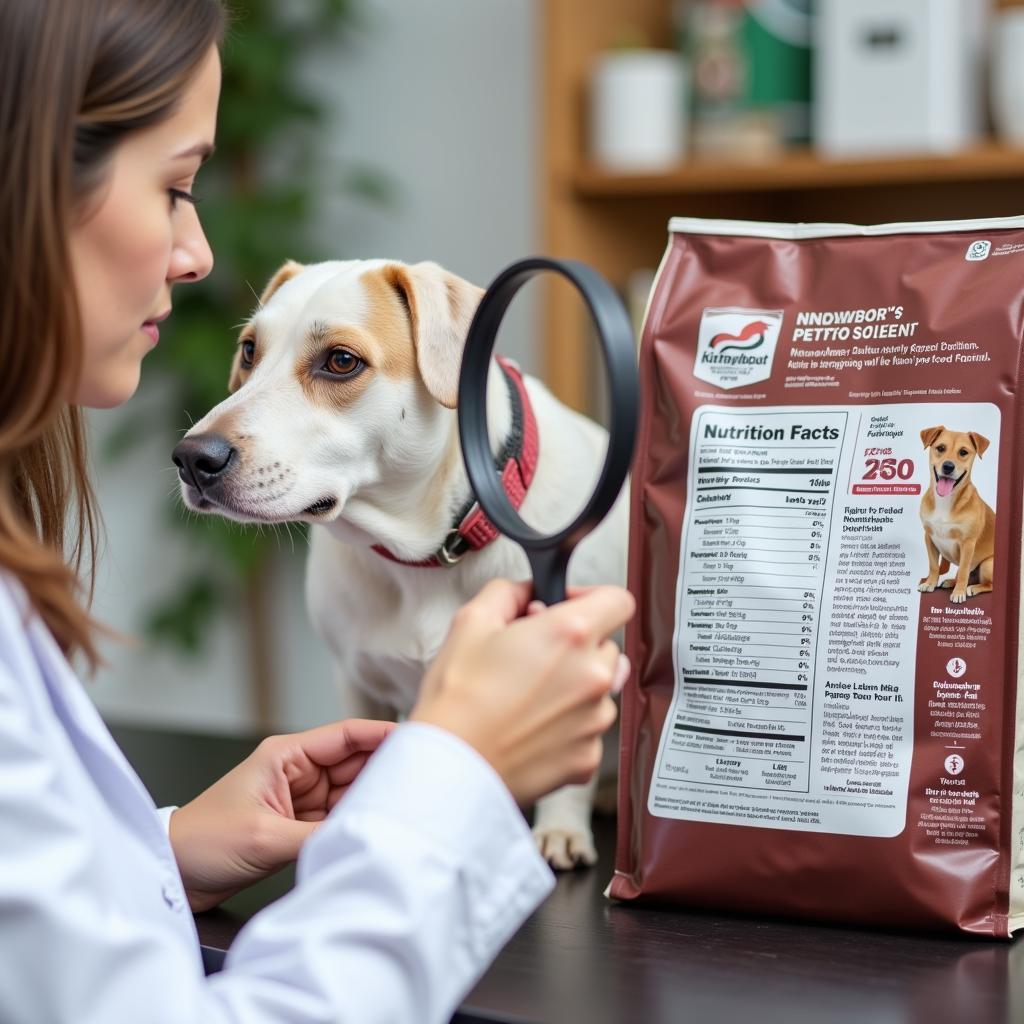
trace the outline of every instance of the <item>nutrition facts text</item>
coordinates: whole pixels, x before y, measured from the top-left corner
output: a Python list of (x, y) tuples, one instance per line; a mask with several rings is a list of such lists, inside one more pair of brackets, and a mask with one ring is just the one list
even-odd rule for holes
[(681, 556), (683, 617), (677, 628), (675, 658), (682, 688), (659, 765), (659, 778), (747, 789), (808, 790), (815, 677), (823, 587), (834, 500), (848, 417), (844, 411), (810, 412), (733, 413), (703, 410), (695, 418)]

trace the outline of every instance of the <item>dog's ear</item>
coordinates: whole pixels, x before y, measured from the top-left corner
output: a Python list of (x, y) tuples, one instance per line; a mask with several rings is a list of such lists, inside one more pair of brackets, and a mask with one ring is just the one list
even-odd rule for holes
[(267, 284), (259, 298), (259, 306), (264, 306), (278, 289), (286, 282), (305, 269), (304, 265), (289, 259), (276, 271)]
[(989, 440), (981, 434), (974, 432), (969, 432), (968, 435), (975, 447), (979, 457), (982, 457), (990, 444)]
[(926, 428), (920, 434), (924, 449), (929, 448), (946, 428), (942, 425)]
[(397, 292), (409, 315), (418, 371), (430, 395), (441, 404), (451, 409), (456, 408), (460, 366), (465, 340), (472, 319), (484, 290), (430, 262), (422, 262), (412, 265), (392, 264), (384, 269), (385, 280)]

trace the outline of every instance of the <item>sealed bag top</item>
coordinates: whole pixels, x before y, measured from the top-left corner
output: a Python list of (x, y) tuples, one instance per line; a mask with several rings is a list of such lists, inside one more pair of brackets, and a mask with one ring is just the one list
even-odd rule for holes
[(645, 320), (641, 353), (643, 406), (632, 496), (629, 580), (640, 608), (626, 641), (636, 674), (624, 702), (618, 857), (610, 894), (722, 909), (1005, 935), (1024, 923), (1021, 844), (1024, 783), (1013, 779), (1018, 744), (1017, 670), (1021, 518), (1021, 345), (1024, 314), (1024, 219), (877, 226), (756, 224), (675, 219)]

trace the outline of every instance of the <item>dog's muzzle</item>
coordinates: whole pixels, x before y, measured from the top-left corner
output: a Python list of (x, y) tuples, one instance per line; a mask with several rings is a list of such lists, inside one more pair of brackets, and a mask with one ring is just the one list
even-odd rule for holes
[(222, 481), (237, 462), (237, 450), (220, 434), (206, 433), (186, 437), (173, 449), (172, 460), (178, 469), (180, 480), (202, 493), (210, 487)]
[[(953, 465), (946, 462), (943, 466), (943, 474), (940, 475), (937, 471), (932, 470), (935, 478), (935, 488), (937, 496), (945, 498), (949, 496), (966, 475), (966, 470), (958, 477), (954, 477), (946, 469), (947, 465)], [(955, 471), (955, 464), (953, 468)]]

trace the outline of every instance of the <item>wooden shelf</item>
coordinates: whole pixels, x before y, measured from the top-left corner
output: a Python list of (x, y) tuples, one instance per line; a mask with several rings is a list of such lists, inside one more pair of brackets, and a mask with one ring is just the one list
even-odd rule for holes
[[(869, 159), (827, 159), (810, 150), (790, 151), (769, 162), (747, 163), (694, 160), (665, 175), (616, 175), (586, 162), (589, 85), (597, 55), (618, 44), (625, 26), (661, 47), (671, 47), (676, 39), (668, 0), (551, 0), (538, 6), (542, 80), (539, 101), (543, 130), (538, 181), (545, 252), (552, 256), (584, 260), (619, 287), (638, 269), (656, 267), (664, 251), (671, 216), (789, 222), (886, 223), (900, 221), (998, 217), (1024, 213), (1024, 150), (989, 142), (949, 156), (915, 155)], [(559, 398), (580, 410), (595, 412), (603, 383), (595, 367), (591, 324), (583, 303), (565, 282), (545, 281), (543, 287), (542, 353), (545, 379)]]
[(991, 143), (946, 156), (931, 155), (860, 159), (828, 159), (808, 150), (793, 150), (770, 162), (752, 162), (748, 163), (694, 160), (669, 173), (647, 174), (625, 174), (609, 172), (594, 166), (579, 167), (572, 176), (572, 190), (581, 198), (602, 198), (686, 195), (690, 194), (758, 192), (921, 184), (928, 182), (970, 182), (1024, 178), (1024, 150)]

